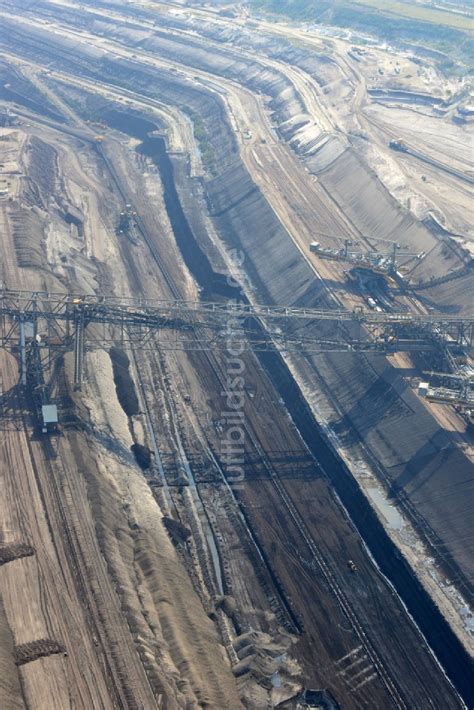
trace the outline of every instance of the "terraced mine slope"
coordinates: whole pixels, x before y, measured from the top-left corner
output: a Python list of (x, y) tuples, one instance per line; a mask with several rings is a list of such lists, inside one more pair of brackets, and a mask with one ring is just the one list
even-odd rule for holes
[[(417, 390), (427, 371), (452, 367), (440, 347), (428, 353), (290, 352), (255, 347), (263, 327), (256, 322), (253, 349), (239, 350), (239, 324), (230, 323), (228, 349), (210, 348), (210, 330), (173, 322), (177, 347), (165, 347), (160, 332), (144, 339), (142, 329), (126, 334), (115, 325), (88, 324), (83, 369), (78, 368), (81, 352), (56, 318), (43, 333), (2, 316), (2, 334), (14, 333), (0, 353), (0, 708), (14, 708), (295, 708), (306, 700), (343, 708), (459, 708), (472, 706), (472, 521), (474, 489), (472, 435), (462, 411), (426, 400)], [(100, 0), (0, 0), (2, 51), (0, 58), (0, 296), (4, 305), (8, 290), (76, 295), (113, 298), (130, 306), (130, 299), (232, 302), (354, 311), (358, 309), (472, 317), (472, 165), (467, 147), (472, 113), (462, 67), (449, 74), (435, 51), (385, 47), (250, 14), (245, 7), (203, 3)], [(346, 241), (365, 252), (401, 246), (395, 278), (372, 275), (309, 249), (312, 241), (335, 251)], [(293, 325), (293, 335), (303, 340), (322, 333), (332, 342), (340, 332), (314, 322), (303, 332)], [(56, 405), (59, 422), (43, 433), (39, 396)], [(21, 330), (25, 335), (24, 384), (21, 380)], [(463, 368), (472, 354), (464, 348)]]

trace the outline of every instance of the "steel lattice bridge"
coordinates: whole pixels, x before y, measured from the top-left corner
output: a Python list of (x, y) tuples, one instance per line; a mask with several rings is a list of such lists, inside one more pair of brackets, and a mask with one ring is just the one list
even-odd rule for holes
[(150, 300), (0, 289), (0, 346), (13, 352), (20, 360), (21, 382), (26, 385), (29, 364), (34, 363), (37, 371), (48, 354), (74, 350), (75, 386), (80, 389), (85, 349), (108, 347), (112, 344), (133, 345), (140, 349), (204, 350), (231, 349), (238, 339), (240, 350), (267, 351), (277, 349), (281, 351), (306, 354), (328, 352), (381, 352), (444, 350), (456, 347), (469, 348), (473, 343), (474, 317), (434, 314), (380, 312), (357, 309), (353, 311), (254, 305), (240, 302), (202, 302)]

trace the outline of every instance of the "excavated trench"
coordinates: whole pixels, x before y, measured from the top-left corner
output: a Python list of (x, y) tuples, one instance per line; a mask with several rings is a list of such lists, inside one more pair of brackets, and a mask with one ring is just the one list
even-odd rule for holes
[[(308, 448), (329, 478), (358, 530), (381, 569), (392, 583), (435, 652), (448, 675), (468, 706), (474, 705), (474, 691), (470, 684), (470, 658), (393, 544), (347, 468), (335, 453), (321, 428), (316, 421), (287, 365), (277, 352), (260, 355), (260, 361), (272, 380)], [(76, 52), (71, 53), (64, 38), (63, 60), (75, 73), (79, 60), (82, 73), (93, 78), (99, 72), (90, 61), (97, 59), (101, 71), (108, 76), (111, 83), (134, 86), (178, 106), (182, 106), (184, 92), (187, 104), (198, 107), (207, 127), (213, 124), (213, 145), (221, 173), (215, 181), (215, 188), (208, 185), (211, 207), (216, 210), (214, 224), (222, 236), (233, 242), (237, 231), (232, 223), (233, 217), (242, 221), (242, 230), (246, 230), (249, 222), (258, 223), (258, 195), (248, 205), (248, 198), (233, 214), (236, 203), (232, 201), (233, 184), (228, 190), (225, 169), (234, 172), (236, 163), (230, 131), (226, 131), (226, 121), (215, 121), (220, 109), (218, 100), (207, 97), (203, 100), (204, 92), (196, 87), (182, 87), (177, 77), (163, 72), (162, 81), (150, 83), (148, 71), (126, 60), (116, 63), (104, 58), (98, 50), (91, 51), (81, 62)], [(128, 128), (113, 126), (143, 140), (141, 151), (150, 157), (158, 167), (165, 190), (165, 203), (183, 259), (202, 290), (203, 297), (240, 297), (241, 289), (229, 289), (226, 279), (213, 268), (207, 247), (195, 228), (194, 219), (182, 198), (181, 181), (178, 185), (179, 159), (166, 154), (164, 139), (147, 136), (148, 132), (156, 128), (153, 124), (138, 126), (132, 119)], [(281, 275), (281, 284), (288, 277), (297, 290), (296, 299), (313, 305), (322, 296), (319, 288), (302, 273), (303, 267), (294, 264), (289, 278), (287, 269)], [(268, 291), (268, 303), (274, 301), (274, 294), (255, 266), (254, 281), (261, 295)], [(51, 49), (36, 41), (31, 42), (30, 53), (48, 56)], [(219, 214), (217, 204), (220, 184), (223, 191)], [(254, 258), (248, 258), (247, 271), (252, 271)], [(11, 40), (23, 34), (17, 30), (11, 32)], [(279, 287), (278, 273), (272, 280)], [(245, 243), (245, 251), (253, 254)], [(285, 263), (278, 252), (280, 263)], [(76, 65), (71, 64), (73, 54)]]
[(201, 289), (201, 295), (204, 300), (209, 300), (221, 298), (245, 300), (242, 290), (234, 285), (229, 283), (226, 275), (217, 271), (213, 268), (209, 259), (195, 237), (180, 200), (174, 178), (173, 164), (167, 151), (165, 139), (159, 135), (149, 135), (159, 130), (159, 126), (138, 116), (114, 110), (105, 112), (102, 119), (112, 127), (142, 141), (137, 148), (137, 152), (150, 158), (158, 168), (163, 186), (165, 206), (172, 226), (174, 235), (181, 254), (185, 263)]
[[(444, 618), (396, 548), (348, 468), (333, 449), (322, 428), (315, 419), (296, 381), (280, 354), (274, 350), (267, 353), (258, 353), (258, 358), (284, 402), (287, 409), (305, 444), (330, 481), (356, 527), (382, 572), (390, 581), (428, 642), (448, 676), (469, 708), (474, 702), (474, 692), (471, 682), (471, 659)], [(241, 297), (241, 290), (224, 285), (225, 277), (214, 270), (208, 257), (199, 244), (181, 203), (176, 185), (172, 158), (167, 154), (164, 139), (142, 136), (144, 140), (138, 150), (150, 157), (158, 168), (164, 188), (166, 206), (175, 237), (185, 262), (206, 298), (222, 296)]]
[(229, 284), (226, 275), (215, 271), (206, 255), (195, 238), (191, 227), (186, 216), (177, 191), (173, 175), (173, 165), (167, 152), (164, 139), (160, 137), (147, 137), (138, 148), (139, 152), (150, 157), (158, 168), (163, 185), (165, 206), (171, 223), (176, 241), (186, 265), (202, 290), (201, 292), (203, 299), (208, 300), (218, 297), (233, 299), (242, 299), (242, 293), (241, 289)]
[[(330, 444), (311, 412), (297, 384), (285, 363), (277, 352), (260, 355), (260, 362), (268, 373), (308, 448), (326, 473), (360, 533), (381, 569), (392, 583), (442, 664), (447, 674), (469, 707), (474, 703), (474, 691), (469, 682), (471, 666), (468, 655), (444, 619), (396, 549), (349, 471), (332, 449)], [(131, 117), (124, 122), (110, 115), (110, 125), (143, 140), (139, 150), (151, 158), (158, 167), (164, 187), (165, 203), (179, 249), (187, 266), (201, 289), (203, 298), (243, 298), (240, 289), (229, 286), (226, 277), (215, 270), (194, 231), (192, 215), (184, 208), (175, 179), (177, 160), (167, 154), (164, 139), (147, 134), (157, 126)], [(216, 194), (225, 204), (221, 209), (221, 216), (213, 221), (227, 239), (234, 232), (226, 194), (219, 195), (219, 185), (226, 182), (222, 173), (216, 181), (217, 187), (209, 186), (211, 208), (217, 212)], [(213, 137), (217, 156), (222, 153), (221, 170), (235, 170), (234, 145), (226, 130), (214, 121), (217, 132)], [(322, 297), (321, 289), (299, 274), (297, 299), (313, 303)], [(122, 61), (119, 74), (127, 73), (127, 83), (135, 80), (140, 87), (148, 73), (144, 69), (140, 75), (132, 62)], [(169, 76), (170, 83), (161, 84), (161, 93), (170, 94), (179, 106), (182, 102), (182, 88), (174, 77)], [(203, 115), (206, 125), (220, 108), (217, 101), (207, 101)], [(115, 67), (105, 59), (101, 66), (106, 75), (110, 70), (111, 80), (119, 84)], [(187, 87), (188, 104), (192, 100), (198, 104), (203, 98), (201, 91)], [(85, 61), (82, 71), (87, 75), (95, 73)], [(45, 52), (45, 47), (34, 43), (35, 50), (41, 54)], [(253, 271), (252, 258), (247, 262), (247, 269)], [(256, 268), (253, 280), (260, 282)], [(223, 158), (225, 143), (227, 158)], [(247, 203), (243, 207), (247, 211)]]

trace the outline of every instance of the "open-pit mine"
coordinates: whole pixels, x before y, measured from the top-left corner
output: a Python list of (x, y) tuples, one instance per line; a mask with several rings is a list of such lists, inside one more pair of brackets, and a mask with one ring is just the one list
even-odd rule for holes
[[(473, 708), (474, 496), (473, 450), (474, 398), (473, 334), (472, 124), (474, 112), (465, 65), (445, 62), (441, 51), (406, 42), (398, 46), (336, 28), (262, 14), (250, 3), (132, 0), (0, 0), (0, 710), (309, 708), (440, 709)], [(468, 6), (440, 3), (436, 13), (470, 25)]]

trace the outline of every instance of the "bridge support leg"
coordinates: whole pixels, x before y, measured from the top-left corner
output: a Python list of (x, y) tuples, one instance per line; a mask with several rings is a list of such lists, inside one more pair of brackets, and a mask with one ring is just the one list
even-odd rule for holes
[(20, 327), (20, 360), (21, 368), (20, 379), (21, 385), (26, 387), (27, 383), (27, 374), (26, 351), (26, 347), (25, 324), (24, 320), (21, 316), (19, 325)]
[(82, 386), (83, 365), (84, 351), (84, 321), (82, 315), (76, 318), (74, 341), (74, 390), (80, 391)]

